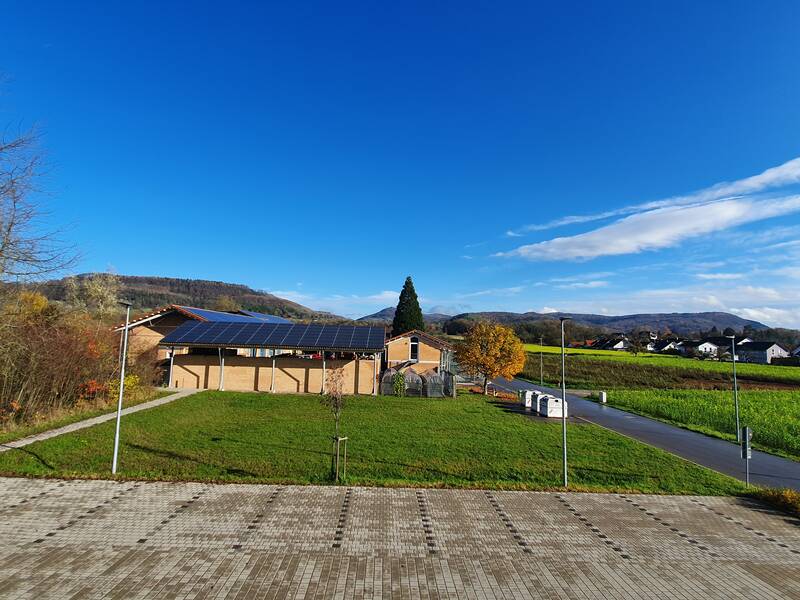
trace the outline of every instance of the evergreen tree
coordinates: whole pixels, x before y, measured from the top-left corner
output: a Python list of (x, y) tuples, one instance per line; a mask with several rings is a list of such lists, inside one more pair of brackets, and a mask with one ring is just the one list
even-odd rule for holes
[(424, 322), (422, 313), (412, 279), (409, 275), (405, 281), (403, 288), (401, 292), (392, 325), (392, 335), (396, 336), (414, 329), (424, 330)]

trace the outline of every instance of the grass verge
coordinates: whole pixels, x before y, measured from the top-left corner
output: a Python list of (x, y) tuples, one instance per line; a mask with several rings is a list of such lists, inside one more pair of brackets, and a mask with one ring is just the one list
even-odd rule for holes
[[(16, 425), (10, 428), (0, 431), (0, 444), (20, 439), (32, 435), (112, 412), (116, 410), (116, 401), (100, 405), (94, 404), (84, 405), (72, 410), (49, 415), (33, 423), (22, 425)], [(133, 406), (172, 394), (175, 392), (153, 388), (146, 393), (138, 393), (135, 398), (124, 400), (124, 408)]]
[[(383, 397), (351, 397), (343, 414), (342, 432), (350, 438), (347, 484), (358, 485), (464, 487), (508, 489), (558, 489), (561, 481), (561, 429), (558, 423), (533, 420), (507, 412), (505, 405), (477, 396), (461, 396), (455, 400)], [(203, 392), (161, 407), (127, 416), (122, 424), (121, 472), (127, 478), (233, 482), (329, 483), (331, 417), (316, 397), (224, 392)], [(569, 426), (571, 484), (574, 490), (655, 493), (736, 494), (744, 492), (743, 483), (593, 425), (573, 424)], [(110, 422), (0, 454), (0, 473), (9, 475), (76, 477), (109, 477), (114, 425)]]
[[(736, 439), (736, 429), (734, 403), (731, 391), (696, 390), (610, 390), (608, 394), (608, 403), (618, 408), (653, 418), (699, 432), (731, 441)], [(800, 461), (800, 392), (740, 390), (740, 423), (751, 427), (754, 432), (753, 447)]]

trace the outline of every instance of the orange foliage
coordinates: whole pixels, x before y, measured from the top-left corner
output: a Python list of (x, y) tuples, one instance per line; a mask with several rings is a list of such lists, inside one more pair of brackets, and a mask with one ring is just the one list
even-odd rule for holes
[(493, 323), (479, 322), (466, 333), (463, 340), (456, 345), (456, 360), (460, 366), (470, 373), (483, 376), (487, 381), (499, 377), (512, 378), (524, 369), (526, 357), (523, 344), (510, 328)]

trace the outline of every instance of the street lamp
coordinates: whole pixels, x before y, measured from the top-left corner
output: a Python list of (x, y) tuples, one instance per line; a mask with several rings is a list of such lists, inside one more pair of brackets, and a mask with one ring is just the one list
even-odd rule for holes
[(731, 353), (733, 377), (733, 385), (735, 409), (736, 431), (737, 443), (741, 443), (740, 418), (739, 408), (738, 391), (736, 372), (736, 362), (735, 339), (735, 335), (725, 336), (731, 338)]
[(568, 487), (567, 460), (567, 435), (566, 420), (567, 402), (566, 393), (565, 370), (565, 342), (564, 323), (572, 318), (568, 317), (560, 317), (561, 339), (561, 375), (562, 397), (562, 438), (563, 460), (563, 473), (564, 487)]
[(125, 373), (130, 317), (131, 302), (122, 300), (118, 303), (126, 308), (126, 319), (123, 337), (122, 356), (120, 368), (120, 378), (118, 404), (117, 411), (112, 466), (112, 474), (116, 474), (117, 470), (121, 418), (121, 414), (123, 401)]

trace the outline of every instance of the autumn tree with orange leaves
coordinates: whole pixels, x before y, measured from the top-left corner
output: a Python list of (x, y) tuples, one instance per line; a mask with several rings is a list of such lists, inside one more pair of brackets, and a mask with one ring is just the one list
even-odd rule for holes
[(470, 374), (483, 376), (484, 380), (484, 394), (488, 394), (488, 385), (491, 380), (497, 377), (513, 378), (522, 370), (525, 364), (526, 357), (523, 344), (512, 329), (498, 324), (486, 322), (479, 322), (466, 333), (463, 340), (456, 345), (456, 359), (459, 365)]

